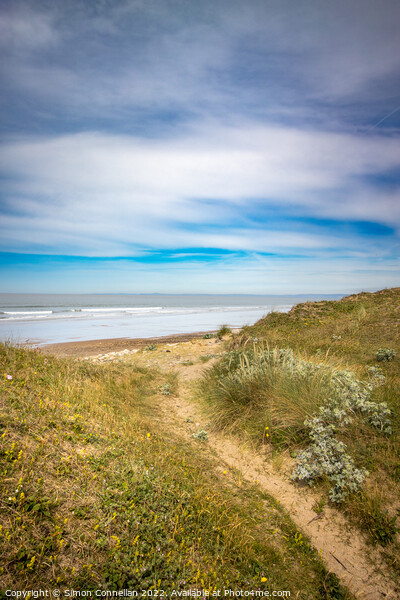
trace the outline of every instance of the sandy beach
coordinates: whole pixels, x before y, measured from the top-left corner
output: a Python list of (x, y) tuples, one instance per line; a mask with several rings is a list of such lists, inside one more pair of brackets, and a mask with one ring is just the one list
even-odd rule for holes
[[(151, 344), (168, 344), (186, 342), (191, 340), (203, 338), (206, 332), (195, 332), (197, 333), (179, 334), (149, 338), (137, 338), (133, 339), (127, 338), (103, 339), (92, 340), (51, 344), (44, 345), (40, 347), (41, 352), (60, 357), (87, 357), (126, 350), (142, 349)], [(240, 331), (239, 329), (234, 332)]]

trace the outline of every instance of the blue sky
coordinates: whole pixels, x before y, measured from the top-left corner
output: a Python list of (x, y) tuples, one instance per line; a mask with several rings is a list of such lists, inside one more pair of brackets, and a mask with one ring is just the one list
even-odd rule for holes
[(326, 293), (343, 293), (399, 286), (400, 175), (400, 6), (399, 1), (207, 0), (0, 0), (1, 89), (0, 202), (0, 290), (5, 292)]

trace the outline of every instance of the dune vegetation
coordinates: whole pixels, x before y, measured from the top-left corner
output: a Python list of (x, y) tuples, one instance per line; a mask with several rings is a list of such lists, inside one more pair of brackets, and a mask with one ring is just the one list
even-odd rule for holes
[(352, 597), (324, 566), (318, 554), (275, 500), (254, 486), (221, 474), (221, 465), (207, 453), (202, 440), (186, 441), (161, 420), (159, 408), (164, 399), (177, 393), (177, 376), (120, 362), (102, 365), (69, 359), (59, 359), (13, 346), (1, 346), (2, 365), (0, 431), (0, 530), (1, 548), (0, 589), (5, 590), (44, 589), (51, 588), (81, 590), (134, 590), (147, 595), (166, 595), (178, 590), (225, 590), (290, 591), (292, 597), (345, 599)]
[(347, 297), (339, 301), (310, 302), (297, 305), (288, 313), (271, 313), (251, 327), (246, 327), (231, 340), (226, 355), (206, 373), (200, 385), (200, 391), (215, 427), (248, 440), (268, 451), (272, 457), (286, 456), (292, 464), (292, 480), (315, 486), (321, 494), (321, 504), (331, 503), (346, 514), (368, 537), (371, 542), (381, 547), (392, 572), (400, 574), (399, 516), (400, 462), (400, 287), (375, 293), (364, 293)]

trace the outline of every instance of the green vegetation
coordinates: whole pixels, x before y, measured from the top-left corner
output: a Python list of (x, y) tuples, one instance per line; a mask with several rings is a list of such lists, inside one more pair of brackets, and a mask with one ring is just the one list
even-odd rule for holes
[(146, 351), (155, 351), (157, 349), (157, 345), (155, 344), (151, 344), (147, 346), (143, 349)]
[(381, 348), (376, 352), (375, 356), (376, 360), (381, 362), (384, 361), (391, 361), (395, 358), (396, 354), (394, 350), (389, 348)]
[(163, 589), (237, 589), (290, 590), (293, 597), (332, 600), (351, 598), (334, 576), (326, 571), (317, 554), (276, 502), (255, 487), (245, 485), (230, 470), (225, 477), (218, 476), (223, 467), (208, 457), (207, 444), (185, 441), (162, 420), (160, 404), (177, 391), (177, 382), (172, 376), (122, 363), (111, 363), (106, 366), (45, 357), (39, 353), (18, 348), (0, 346), (0, 356), (2, 368), (0, 427), (0, 532), (2, 552), (0, 572), (0, 589), (70, 588), (77, 590)]
[(206, 374), (201, 385), (202, 395), (207, 398), (212, 408), (212, 416), (215, 423), (252, 434), (262, 441), (267, 437), (272, 444), (274, 440), (299, 441), (304, 430), (312, 444), (298, 455), (296, 468), (292, 475), (293, 479), (311, 484), (325, 476), (333, 483), (329, 496), (333, 502), (342, 502), (350, 492), (358, 491), (368, 472), (356, 468), (352, 457), (346, 453), (344, 444), (334, 436), (340, 428), (351, 423), (354, 412), (363, 415), (372, 426), (386, 434), (391, 434), (390, 412), (385, 403), (378, 404), (369, 400), (372, 390), (383, 383), (381, 373), (374, 373), (369, 382), (364, 384), (356, 379), (351, 372), (335, 369), (326, 364), (315, 363), (297, 357), (291, 349), (270, 350), (259, 345), (252, 350), (235, 351), (225, 356), (220, 363)]
[(204, 363), (207, 362), (212, 359), (218, 356), (215, 354), (209, 354), (207, 355), (201, 355), (200, 357), (200, 361)]
[(208, 435), (206, 431), (202, 430), (198, 431), (200, 432), (196, 432), (192, 434), (192, 438), (196, 439), (200, 441), (207, 441), (208, 437)]
[(216, 334), (217, 337), (222, 337), (228, 335), (232, 333), (231, 329), (226, 325), (222, 325)]
[(239, 336), (233, 337), (227, 354), (207, 372), (200, 387), (201, 396), (206, 400), (213, 425), (264, 445), (274, 453), (288, 453), (298, 461), (294, 479), (318, 484), (325, 501), (340, 501), (342, 508), (356, 525), (368, 533), (372, 542), (381, 544), (391, 566), (400, 574), (398, 489), (400, 477), (400, 371), (397, 358), (400, 347), (400, 288), (373, 293), (363, 293), (335, 301), (310, 302), (297, 305), (288, 313), (271, 313), (251, 327), (244, 328)]

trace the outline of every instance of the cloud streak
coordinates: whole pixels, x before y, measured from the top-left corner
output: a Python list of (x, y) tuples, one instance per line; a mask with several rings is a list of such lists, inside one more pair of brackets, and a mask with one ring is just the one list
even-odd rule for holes
[[(47, 250), (57, 253), (63, 231), (71, 253), (86, 254), (93, 241), (107, 255), (116, 251), (115, 236), (119, 239), (118, 249), (124, 256), (136, 248), (153, 248), (156, 238), (158, 247), (181, 247), (206, 246), (247, 249), (266, 252), (285, 249), (340, 246), (341, 240), (333, 235), (324, 238), (306, 233), (297, 236), (284, 231), (269, 232), (269, 217), (264, 218), (260, 228), (260, 210), (267, 208), (287, 217), (309, 216), (344, 220), (367, 220), (398, 228), (400, 224), (399, 189), (384, 192), (370, 189), (364, 177), (390, 172), (400, 168), (400, 144), (397, 139), (376, 136), (366, 139), (361, 136), (278, 127), (242, 127), (233, 128), (204, 126), (190, 134), (171, 139), (147, 140), (93, 133), (88, 133), (27, 142), (14, 142), (3, 147), (1, 163), (11, 178), (7, 184), (9, 201), (4, 203), (2, 218), (9, 245), (14, 234), (15, 250), (22, 242), (47, 239)], [(209, 234), (212, 227), (218, 231), (217, 235)]]

